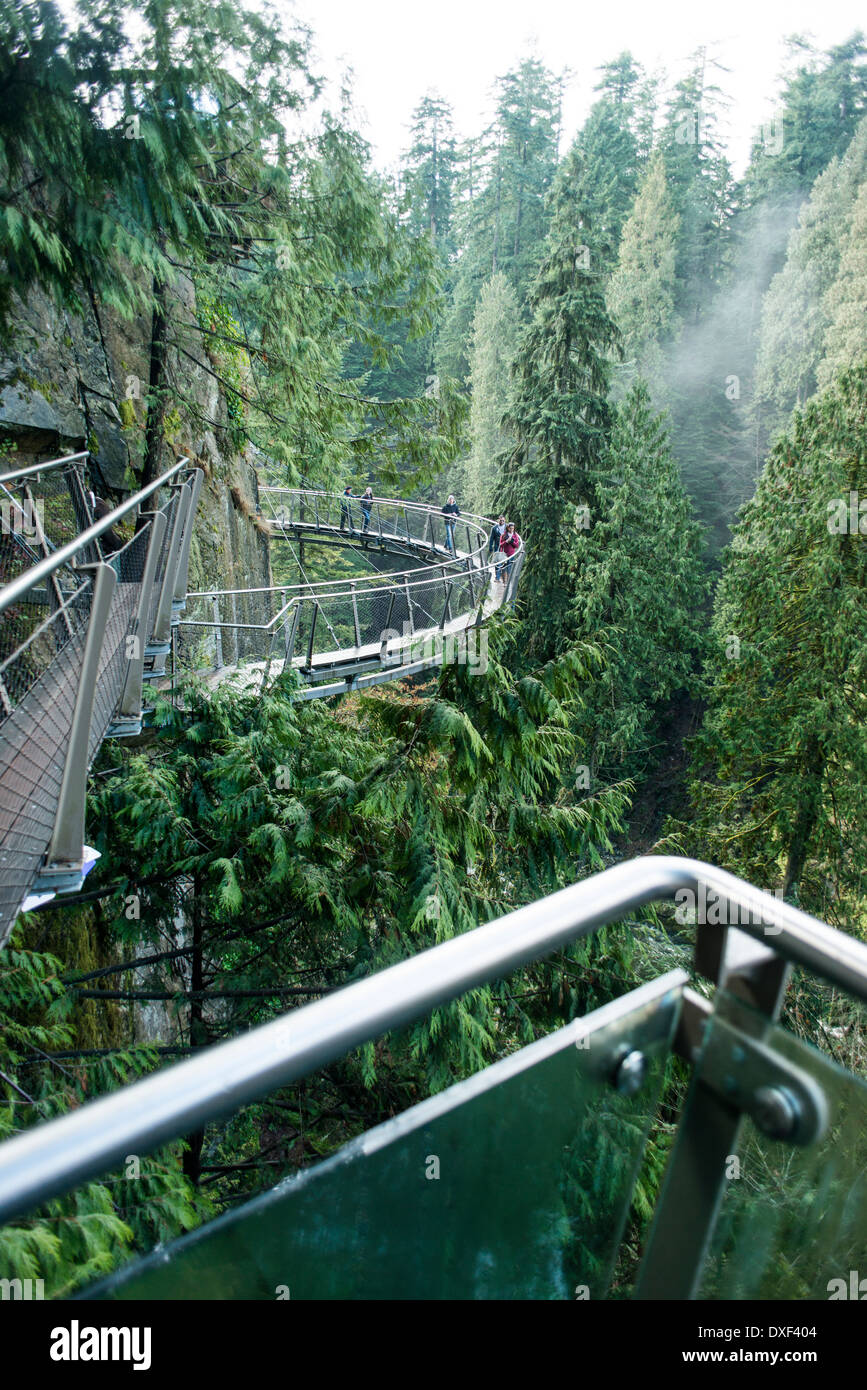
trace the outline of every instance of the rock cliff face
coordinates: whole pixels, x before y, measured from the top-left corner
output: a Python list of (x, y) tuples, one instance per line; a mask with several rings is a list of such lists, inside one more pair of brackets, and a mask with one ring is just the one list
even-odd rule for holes
[[(14, 334), (3, 346), (0, 367), (0, 471), (5, 471), (9, 460), (33, 462), (69, 451), (90, 449), (94, 488), (105, 495), (117, 497), (134, 490), (142, 450), (149, 363), (150, 321), (140, 318), (127, 321), (87, 300), (75, 311), (61, 310), (37, 291), (18, 307)], [(247, 455), (235, 452), (227, 442), (226, 407), (219, 381), (209, 372), (207, 356), (199, 349), (191, 356), (172, 355), (172, 376), (190, 410), (168, 410), (166, 421), (165, 463), (186, 455), (205, 472), (191, 555), (190, 589), (259, 587), (271, 583), (268, 542), (257, 521), (258, 486), (256, 473)], [(191, 288), (182, 284), (176, 291), (190, 326), (194, 328)]]

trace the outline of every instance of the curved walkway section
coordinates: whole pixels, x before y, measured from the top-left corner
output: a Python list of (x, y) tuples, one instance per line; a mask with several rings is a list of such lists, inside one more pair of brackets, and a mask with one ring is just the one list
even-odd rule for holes
[(60, 892), (77, 891), (94, 856), (84, 844), (87, 771), (104, 738), (132, 735), (141, 731), (144, 680), (158, 673), (171, 646), (171, 626), (183, 608), (193, 521), (203, 475), (185, 460), (97, 521), (86, 482), (86, 453), (17, 469), (0, 477), (0, 691), (0, 946), (19, 912)]
[(353, 578), (249, 590), (210, 591), (188, 595), (187, 612), (174, 634), (176, 667), (209, 671), (218, 682), (242, 669), (247, 680), (258, 683), (292, 665), (306, 686), (301, 697), (326, 696), (405, 676), (453, 659), (477, 666), (483, 661), (483, 644), (476, 630), (493, 610), (513, 601), (523, 557), (523, 548), (514, 555), (510, 569), (487, 551), (492, 521), (463, 514), (451, 526), (439, 507), (384, 498), (361, 499), (314, 491), (262, 488), (261, 511), (274, 543), (338, 545), (368, 555), (406, 557), (410, 566), (388, 574), (376, 569)]

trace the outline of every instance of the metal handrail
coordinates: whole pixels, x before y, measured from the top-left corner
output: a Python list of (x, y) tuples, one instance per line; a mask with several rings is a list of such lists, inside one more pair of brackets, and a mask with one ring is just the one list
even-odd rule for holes
[[(472, 527), (480, 538), (477, 548), (460, 555), (421, 537), (393, 535), (404, 545), (417, 548), (430, 555), (432, 548), (440, 556), (435, 567), (460, 570), (468, 560), (480, 560), (484, 563), (483, 557), (493, 522), (489, 519), (463, 512), (456, 522)], [(440, 517), (446, 522), (441, 509), (433, 504), (405, 502), (401, 499), (373, 497), (370, 505), (385, 506), (403, 512), (410, 512), (429, 517)], [(349, 500), (342, 494), (323, 491), (262, 486), (259, 495), (275, 494), (314, 499), (326, 498), (333, 502), (360, 502), (361, 498), (354, 495)], [(276, 516), (265, 516), (265, 521), (282, 529), (293, 527), (308, 529), (307, 524), (301, 521), (281, 522)], [(311, 522), (308, 528), (314, 533), (331, 533), (339, 528)], [(394, 572), (391, 577), (397, 579), (417, 572), (418, 565), (410, 569)], [(325, 580), (299, 587), (307, 590), (338, 582)], [(374, 582), (378, 575), (357, 577), (357, 582), (366, 585)], [(366, 533), (371, 540), (384, 539), (383, 533), (372, 530)]]
[[(243, 590), (210, 590), (188, 593), (188, 600), (199, 598), (210, 599), (254, 593), (290, 594), (281, 608), (265, 623), (243, 622), (228, 618), (217, 621), (195, 618), (182, 618), (177, 626), (206, 627), (215, 627), (267, 632), (273, 630), (285, 617), (291, 608), (305, 601), (314, 602), (351, 597), (350, 580), (345, 589), (326, 594), (315, 594), (309, 591), (315, 586), (274, 586), (270, 588)], [(399, 588), (402, 593), (408, 588), (428, 588), (432, 582), (430, 574), (422, 572), (420, 577), (407, 585), (387, 583), (363, 591), (363, 596), (367, 598), (390, 594)], [(492, 563), (475, 572), (478, 576), (495, 567)], [(405, 578), (403, 574), (386, 578)], [(407, 573), (418, 574), (417, 569)], [(302, 592), (293, 592), (296, 587)]]
[(39, 463), (22, 467), (0, 476), (0, 485), (6, 484), (11, 481), (49, 471), (55, 468), (85, 459), (90, 456), (90, 451), (86, 450), (75, 454), (65, 456)]
[(163, 487), (183, 469), (189, 467), (189, 459), (184, 458), (172, 466), (169, 470), (62, 547), (11, 581), (0, 592), (0, 613), (20, 599), (35, 585), (47, 578), (59, 568), (71, 562), (90, 543), (97, 540), (118, 522), (140, 507), (141, 503)]
[(722, 870), (692, 859), (663, 856), (640, 858), (617, 866), (414, 956), (330, 995), (6, 1142), (0, 1149), (0, 1220), (8, 1220), (122, 1161), (130, 1153), (146, 1153), (341, 1057), (359, 1045), (407, 1023), (475, 987), (490, 982), (656, 900), (671, 899), (679, 889), (710, 890), (738, 910), (738, 929), (770, 945), (780, 956), (807, 967), (861, 999), (867, 1000), (867, 945)]

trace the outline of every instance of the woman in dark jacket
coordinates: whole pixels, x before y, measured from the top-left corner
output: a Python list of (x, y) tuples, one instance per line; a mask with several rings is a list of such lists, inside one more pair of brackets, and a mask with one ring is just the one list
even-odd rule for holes
[(454, 495), (449, 495), (447, 502), (441, 510), (446, 518), (445, 524), (446, 530), (446, 547), (453, 554), (455, 553), (454, 534), (455, 518), (460, 516), (460, 510), (456, 502)]

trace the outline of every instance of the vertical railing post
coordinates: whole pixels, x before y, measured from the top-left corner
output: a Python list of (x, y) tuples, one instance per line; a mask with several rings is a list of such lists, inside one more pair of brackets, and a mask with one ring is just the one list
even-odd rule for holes
[(453, 584), (452, 580), (447, 581), (443, 580), (446, 590), (445, 602), (442, 617), (439, 626), (442, 631), (450, 615), (449, 611)]
[(146, 627), (152, 601), (158, 562), (167, 522), (164, 511), (141, 514), (140, 519), (150, 525), (150, 530), (137, 609), (131, 632), (128, 636), (132, 643), (132, 651), (127, 651), (128, 669), (115, 720), (108, 730), (108, 735), (116, 737), (131, 736), (141, 732), (143, 695), (145, 648), (147, 637)]
[(357, 602), (356, 581), (351, 581), (351, 590), (354, 622), (355, 642), (356, 647), (361, 647), (361, 640), (359, 619)]
[(316, 622), (318, 614), (318, 603), (315, 597), (312, 601), (312, 615), (308, 642), (307, 661), (307, 671), (312, 670), (312, 664), (314, 637)]
[[(302, 600), (295, 600), (293, 616), (290, 631), (288, 631), (284, 661), (284, 670), (291, 666), (294, 656), (294, 652), (302, 605)], [(288, 622), (288, 613), (287, 618), (284, 622), (284, 632), (286, 629), (286, 622)]]
[(182, 540), (180, 547), (173, 593), (173, 608), (184, 608), (186, 598), (191, 546), (195, 515), (204, 478), (203, 469), (194, 469), (191, 478), (186, 481), (184, 485), (188, 490), (189, 496)]
[(214, 629), (215, 647), (215, 669), (218, 670), (222, 668), (224, 663), (219, 598), (214, 594), (211, 601), (212, 603), (212, 617), (215, 625)]
[(176, 493), (177, 498), (168, 548), (162, 586), (153, 625), (152, 642), (154, 647), (165, 650), (169, 648), (173, 596), (179, 558), (183, 536), (192, 496), (190, 489), (184, 485)]
[(407, 603), (408, 618), (410, 629), (410, 635), (414, 636), (415, 631), (408, 577), (404, 578), (404, 585)]

